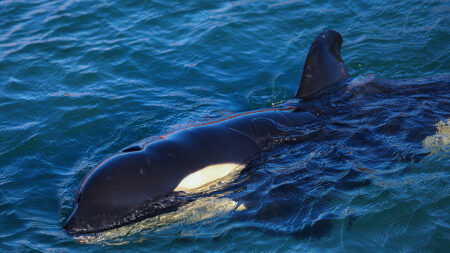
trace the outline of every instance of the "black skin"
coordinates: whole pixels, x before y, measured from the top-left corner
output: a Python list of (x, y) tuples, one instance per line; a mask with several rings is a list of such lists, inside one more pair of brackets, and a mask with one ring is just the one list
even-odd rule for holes
[[(293, 112), (296, 107), (288, 106), (284, 108), (262, 110), (233, 116), (229, 118), (178, 131), (158, 138), (150, 144), (132, 146), (107, 159), (98, 165), (86, 178), (80, 187), (74, 211), (63, 226), (69, 234), (86, 234), (99, 232), (128, 224), (164, 213), (174, 211), (189, 200), (178, 197), (174, 190), (184, 177), (209, 165), (228, 163), (246, 164), (270, 145), (273, 138), (286, 135), (282, 129), (304, 125), (317, 119), (309, 112)], [(348, 77), (345, 65), (340, 56), (342, 37), (338, 32), (327, 30), (319, 34), (313, 42), (307, 57), (300, 86), (296, 98), (306, 98), (329, 86), (342, 81)]]

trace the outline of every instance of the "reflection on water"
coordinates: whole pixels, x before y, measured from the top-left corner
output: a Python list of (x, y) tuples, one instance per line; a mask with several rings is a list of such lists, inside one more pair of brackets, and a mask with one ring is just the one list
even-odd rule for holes
[[(208, 219), (221, 217), (232, 211), (240, 211), (245, 210), (245, 206), (242, 204), (240, 205), (231, 199), (219, 197), (202, 197), (181, 207), (176, 211), (169, 213), (167, 213), (132, 224), (107, 231), (94, 235), (77, 236), (75, 239), (82, 243), (102, 243), (110, 245), (130, 244), (129, 236), (139, 233), (143, 233), (142, 237), (134, 242), (141, 242), (141, 239), (146, 237), (143, 235), (150, 233), (164, 233), (164, 231), (202, 221), (206, 224)], [(179, 236), (192, 236), (198, 233), (202, 233), (202, 231), (188, 230), (183, 230)]]

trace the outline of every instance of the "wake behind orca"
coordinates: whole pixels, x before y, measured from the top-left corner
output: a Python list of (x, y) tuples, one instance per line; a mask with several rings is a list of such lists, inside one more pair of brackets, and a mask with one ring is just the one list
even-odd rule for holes
[[(260, 153), (273, 144), (275, 139), (289, 134), (285, 129), (305, 125), (318, 119), (311, 113), (298, 110), (299, 103), (280, 107), (248, 112), (187, 128), (154, 138), (149, 142), (145, 141), (127, 148), (103, 161), (89, 173), (81, 184), (73, 211), (63, 227), (71, 234), (86, 234), (104, 231), (132, 223), (161, 214), (171, 212), (190, 201), (189, 194), (204, 186), (243, 168)], [(340, 56), (342, 37), (337, 31), (325, 30), (314, 39), (307, 55), (299, 88), (295, 97), (301, 99), (312, 99), (323, 90), (348, 78), (346, 67)]]

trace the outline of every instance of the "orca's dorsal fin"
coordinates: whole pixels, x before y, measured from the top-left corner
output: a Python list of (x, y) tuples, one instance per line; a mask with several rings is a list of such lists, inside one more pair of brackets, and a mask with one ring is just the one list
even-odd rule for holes
[(331, 30), (324, 30), (313, 41), (308, 53), (304, 66), (300, 85), (296, 95), (297, 98), (303, 98), (308, 97), (327, 87), (337, 83), (349, 77), (347, 71), (344, 61), (340, 58), (340, 51), (342, 43), (342, 37), (338, 32)]

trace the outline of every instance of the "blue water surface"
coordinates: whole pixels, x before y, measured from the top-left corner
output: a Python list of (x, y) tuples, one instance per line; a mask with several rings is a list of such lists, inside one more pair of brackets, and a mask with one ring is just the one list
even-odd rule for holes
[[(445, 252), (450, 247), (450, 151), (450, 5), (448, 1), (412, 0), (388, 1), (255, 1), (137, 1), (51, 1), (34, 0), (30, 1), (0, 1), (0, 252), (76, 252), (80, 251), (223, 252)], [(81, 240), (67, 235), (62, 226), (72, 211), (75, 194), (82, 180), (99, 162), (123, 148), (145, 138), (233, 113), (276, 106), (293, 97), (297, 89), (305, 56), (314, 37), (326, 27), (339, 31), (344, 37), (341, 54), (353, 79), (317, 100), (303, 103), (301, 109), (319, 115), (319, 121), (297, 128), (287, 143), (272, 147), (249, 165), (235, 180), (203, 200), (202, 208), (180, 211), (200, 215), (199, 219), (180, 218), (94, 240)], [(214, 208), (232, 202), (245, 205), (245, 210)]]

